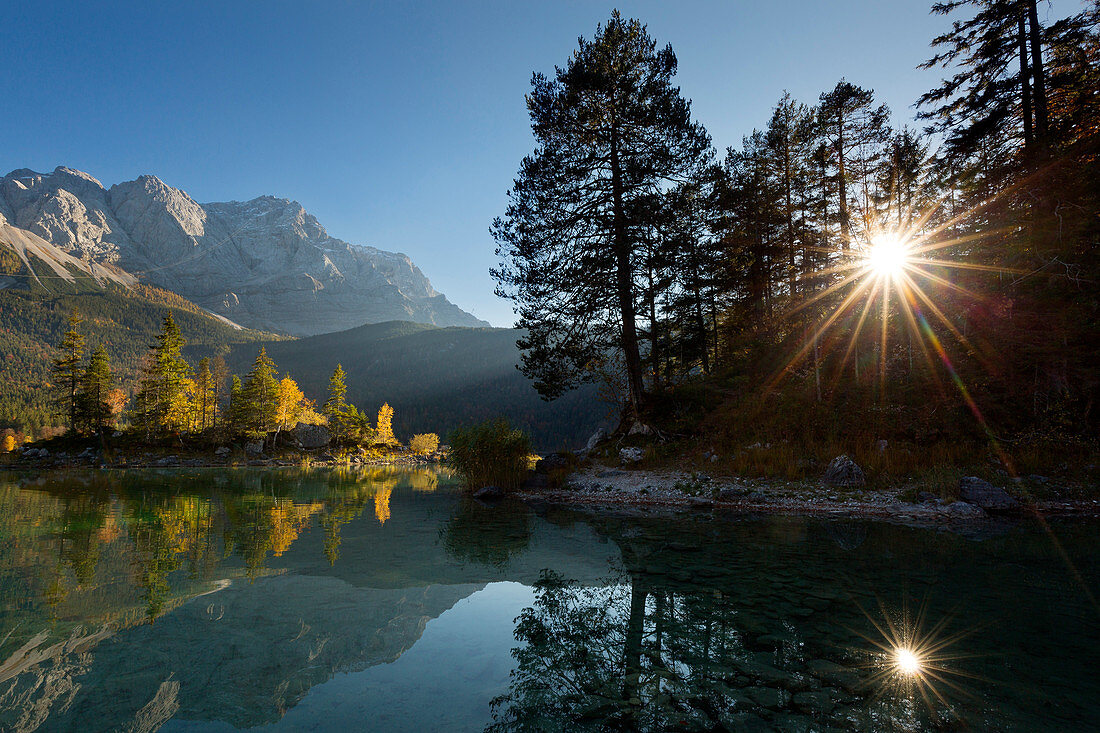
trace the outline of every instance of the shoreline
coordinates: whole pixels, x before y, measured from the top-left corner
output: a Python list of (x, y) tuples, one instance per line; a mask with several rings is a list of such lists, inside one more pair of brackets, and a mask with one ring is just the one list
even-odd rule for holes
[[(1063, 517), (1081, 519), (1100, 519), (1100, 499), (1048, 499), (1024, 503), (1013, 512), (988, 511), (962, 501), (928, 500), (917, 502), (901, 500), (902, 489), (841, 488), (803, 482), (729, 477), (709, 477), (680, 470), (615, 468), (592, 465), (571, 472), (560, 487), (541, 486), (532, 481), (505, 495), (539, 510), (552, 507), (609, 516), (699, 518), (765, 516), (797, 516), (824, 519), (862, 519), (926, 527), (961, 528), (993, 524), (1006, 524), (1029, 518)], [(310, 457), (307, 462), (266, 456), (240, 461), (145, 454), (132, 461), (105, 463), (97, 456), (71, 456), (59, 454), (44, 458), (27, 458), (0, 466), (0, 471), (11, 473), (77, 470), (220, 469), (319, 469), (389, 467), (413, 469), (444, 466), (440, 459), (407, 456), (346, 461)]]
[(919, 502), (902, 501), (902, 490), (845, 489), (805, 483), (725, 478), (703, 479), (683, 471), (590, 467), (571, 473), (560, 488), (527, 486), (509, 494), (525, 503), (604, 513), (653, 516), (672, 515), (780, 515), (838, 519), (866, 519), (926, 526), (954, 526), (1010, 521), (1034, 517), (1100, 518), (1100, 499), (1054, 499), (1029, 502), (1012, 512), (988, 511), (978, 506), (961, 501), (949, 502), (941, 499)]

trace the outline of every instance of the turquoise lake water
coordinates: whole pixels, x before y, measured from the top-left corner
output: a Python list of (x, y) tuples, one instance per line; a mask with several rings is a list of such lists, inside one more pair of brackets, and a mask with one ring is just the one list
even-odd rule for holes
[(78, 472), (40, 477), (9, 475), (0, 480), (0, 731), (224, 731), (252, 729), (296, 731), (727, 730), (1100, 730), (1100, 606), (1100, 524), (1084, 521), (990, 522), (961, 534), (875, 522), (724, 516), (598, 516), (508, 504), (489, 508), (464, 497), (449, 473), (434, 470), (266, 471), (197, 469), (156, 472)]

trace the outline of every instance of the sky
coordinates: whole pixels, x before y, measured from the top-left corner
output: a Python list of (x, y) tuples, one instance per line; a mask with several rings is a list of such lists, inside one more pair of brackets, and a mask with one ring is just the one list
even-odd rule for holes
[(534, 70), (551, 74), (616, 6), (625, 16), (640, 18), (660, 44), (671, 43), (680, 63), (676, 81), (721, 151), (765, 124), (784, 89), (808, 104), (842, 78), (870, 89), (894, 110), (896, 125), (912, 121), (916, 97), (939, 82), (942, 73), (914, 68), (930, 54), (929, 41), (947, 28), (950, 20), (929, 14), (931, 0), (745, 0), (621, 2), (342, 2), (326, 1), (55, 2), (38, 0), (7, 5), (0, 29), (0, 174), (20, 167), (49, 172), (59, 164), (89, 172), (107, 186), (150, 173), (203, 202), (249, 199), (266, 194), (298, 200), (336, 238), (407, 254), (452, 302), (497, 326), (513, 323), (512, 303), (496, 298), (488, 271), (497, 262), (488, 226), (505, 210), (507, 193), (521, 160), (534, 146), (524, 102)]

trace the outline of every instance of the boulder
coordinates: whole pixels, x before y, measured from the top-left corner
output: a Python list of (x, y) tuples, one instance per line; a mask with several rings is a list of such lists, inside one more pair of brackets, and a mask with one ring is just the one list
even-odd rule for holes
[(506, 493), (504, 489), (496, 486), (485, 486), (473, 492), (473, 498), (479, 501), (486, 502), (494, 502), (502, 500)]
[(976, 477), (963, 477), (959, 483), (959, 498), (963, 501), (986, 510), (997, 511), (1009, 511), (1019, 508), (1019, 501), (1007, 493), (1004, 489), (996, 487), (980, 478)]
[(607, 439), (608, 435), (607, 430), (601, 426), (591, 435), (586, 444), (584, 450), (586, 452), (591, 452), (602, 442)]
[(964, 501), (956, 501), (946, 506), (943, 511), (954, 517), (963, 518), (978, 518), (986, 516), (985, 512), (979, 507)]
[(565, 454), (559, 453), (553, 453), (542, 458), (535, 464), (535, 470), (537, 473), (546, 474), (556, 470), (567, 470), (571, 465), (571, 461)]
[(263, 451), (263, 441), (254, 441), (245, 443), (244, 448), (246, 453), (250, 455), (260, 455)]
[(917, 493), (916, 498), (918, 503), (935, 503), (940, 499), (936, 494), (926, 491), (921, 491)]
[(824, 474), (824, 481), (829, 485), (841, 487), (857, 487), (865, 485), (866, 481), (863, 471), (853, 460), (846, 455), (841, 455), (831, 461)]
[(727, 486), (719, 489), (717, 498), (721, 501), (733, 501), (748, 496), (752, 491), (746, 487), (740, 486)]
[(332, 439), (332, 434), (328, 427), (324, 425), (311, 425), (302, 423), (298, 423), (291, 431), (292, 436), (303, 449), (317, 449), (327, 447), (330, 443)]
[(639, 435), (648, 436), (652, 434), (654, 430), (649, 426), (637, 420), (631, 427), (628, 432), (628, 435)]
[(641, 448), (637, 447), (629, 447), (623, 448), (619, 451), (619, 458), (622, 463), (632, 463), (637, 462), (643, 459), (645, 455), (645, 451)]

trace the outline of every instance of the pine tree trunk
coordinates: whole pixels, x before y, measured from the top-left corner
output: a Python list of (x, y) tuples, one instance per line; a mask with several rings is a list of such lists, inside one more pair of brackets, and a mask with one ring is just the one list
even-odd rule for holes
[(1045, 85), (1045, 75), (1042, 54), (1042, 30), (1038, 20), (1036, 0), (1028, 0), (1028, 8), (1030, 27), (1031, 65), (1034, 82), (1033, 88), (1034, 93), (1035, 133), (1040, 149), (1045, 149), (1049, 143), (1048, 136), (1048, 112)]
[(623, 198), (624, 191), (618, 145), (617, 133), (613, 130), (611, 149), (612, 190), (613, 198), (613, 230), (616, 267), (616, 282), (622, 332), (622, 344), (627, 375), (629, 398), (629, 407), (636, 419), (641, 417), (641, 403), (643, 394), (642, 369), (638, 341), (635, 306), (633, 296), (633, 274), (630, 261), (630, 244), (627, 232)]
[(1025, 152), (1031, 153), (1034, 145), (1030, 73), (1027, 44), (1027, 31), (1025, 27), (1025, 9), (1021, 6), (1018, 18), (1018, 40), (1020, 59), (1020, 83), (1024, 138)]
[(846, 172), (844, 142), (844, 122), (842, 113), (839, 118), (837, 154), (838, 158), (839, 213), (841, 226), (841, 244), (843, 252), (848, 252), (850, 247), (850, 226), (847, 193)]

